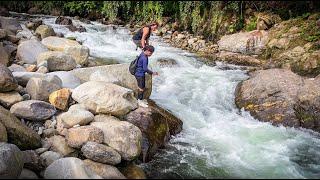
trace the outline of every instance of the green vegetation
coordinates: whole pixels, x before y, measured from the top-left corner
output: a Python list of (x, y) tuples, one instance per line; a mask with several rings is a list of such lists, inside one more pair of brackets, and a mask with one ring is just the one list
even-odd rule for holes
[[(253, 19), (252, 12), (257, 12), (268, 11), (279, 15), (284, 20), (294, 17), (300, 16), (303, 18), (310, 16), (310, 12), (319, 11), (320, 3), (317, 1), (301, 1), (297, 2), (285, 1), (199, 1), (1, 1), (0, 5), (6, 7), (11, 11), (22, 12), (31, 12), (35, 13), (76, 16), (92, 19), (104, 18), (111, 22), (118, 20), (125, 22), (133, 22), (148, 23), (152, 21), (156, 21), (163, 22), (165, 18), (171, 22), (178, 22), (179, 26), (179, 30), (186, 30), (192, 33), (205, 36), (209, 40), (217, 39), (221, 34), (232, 33), (243, 29), (247, 31), (256, 29), (256, 19)], [(316, 41), (320, 37), (317, 35), (313, 35), (305, 39), (309, 41)], [(244, 23), (247, 18), (251, 18), (250, 23)], [(251, 13), (245, 11), (249, 9)]]

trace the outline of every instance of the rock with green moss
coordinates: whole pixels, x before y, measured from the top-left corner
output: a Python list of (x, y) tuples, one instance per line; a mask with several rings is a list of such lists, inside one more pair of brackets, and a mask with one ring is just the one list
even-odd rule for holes
[(39, 148), (41, 145), (40, 136), (35, 132), (34, 131), (23, 124), (22, 124), (20, 120), (18, 119), (6, 109), (0, 106), (0, 121), (6, 128), (8, 136), (8, 142), (9, 142), (18, 146), (21, 150), (34, 149)]

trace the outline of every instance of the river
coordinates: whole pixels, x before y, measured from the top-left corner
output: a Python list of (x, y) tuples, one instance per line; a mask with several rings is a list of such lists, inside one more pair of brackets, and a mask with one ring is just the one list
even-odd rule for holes
[[(150, 98), (154, 100), (161, 106), (169, 110), (184, 122), (183, 131), (169, 142), (166, 148), (162, 149), (150, 163), (140, 164), (149, 178), (320, 178), (320, 143), (319, 134), (308, 130), (273, 126), (269, 123), (259, 121), (251, 117), (249, 113), (236, 108), (234, 101), (234, 91), (237, 84), (248, 77), (245, 72), (236, 66), (230, 66), (227, 71), (223, 66), (229, 66), (219, 63), (215, 66), (208, 66), (200, 62), (194, 54), (172, 47), (164, 42), (158, 37), (152, 36), (150, 42), (156, 49), (148, 64), (153, 70), (158, 71), (160, 75), (153, 78), (153, 91)], [(129, 30), (121, 26), (115, 29), (111, 26), (103, 25), (97, 22), (85, 24), (73, 19), (74, 24), (80, 24), (86, 28), (88, 32), (70, 32), (66, 27), (54, 24), (55, 18), (45, 18), (44, 23), (52, 26), (56, 32), (61, 32), (67, 37), (74, 37), (90, 49), (90, 55), (107, 59), (115, 59), (121, 63), (128, 63), (140, 52), (135, 49)], [(168, 58), (176, 60), (178, 66), (159, 68), (155, 62), (158, 58)]]

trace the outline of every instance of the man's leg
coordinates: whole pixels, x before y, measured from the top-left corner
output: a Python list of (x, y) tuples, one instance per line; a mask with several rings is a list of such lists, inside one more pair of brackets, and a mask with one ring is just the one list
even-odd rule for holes
[(139, 77), (135, 76), (138, 84), (138, 99), (142, 100), (143, 99), (143, 95), (145, 90), (145, 77)]

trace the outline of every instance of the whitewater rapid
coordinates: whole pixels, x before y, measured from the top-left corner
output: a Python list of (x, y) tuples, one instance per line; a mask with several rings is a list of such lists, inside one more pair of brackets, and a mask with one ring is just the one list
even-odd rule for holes
[[(224, 64), (220, 63), (213, 67), (208, 66), (200, 62), (194, 54), (172, 47), (160, 40), (160, 38), (152, 36), (150, 41), (156, 50), (150, 60), (149, 65), (154, 71), (158, 71), (160, 75), (153, 78), (153, 91), (150, 98), (154, 100), (161, 106), (169, 110), (183, 121), (183, 131), (177, 136), (172, 138), (165, 149), (161, 150), (151, 162), (139, 165), (146, 171), (149, 178), (320, 178), (320, 143), (319, 134), (309, 130), (273, 126), (269, 123), (261, 122), (251, 117), (249, 113), (236, 108), (234, 101), (234, 91), (237, 84), (248, 77), (245, 72), (234, 66), (229, 70), (224, 70)], [(108, 59), (115, 59), (121, 63), (129, 63), (139, 52), (135, 48), (128, 29), (121, 27), (114, 28), (95, 22), (88, 24), (73, 20), (75, 26), (80, 24), (86, 28), (88, 32), (70, 32), (66, 27), (54, 24), (55, 18), (45, 18), (44, 23), (52, 26), (56, 32), (62, 33), (67, 37), (74, 37), (90, 49), (90, 56)], [(176, 60), (178, 66), (159, 68), (155, 62), (158, 58), (168, 58)]]

